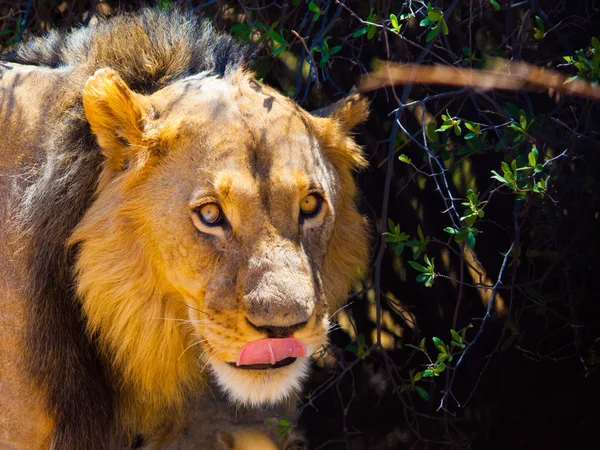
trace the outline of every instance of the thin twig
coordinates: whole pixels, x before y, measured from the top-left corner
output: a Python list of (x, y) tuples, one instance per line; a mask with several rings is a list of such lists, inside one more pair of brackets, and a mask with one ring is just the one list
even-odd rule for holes
[(315, 78), (315, 80), (317, 87), (320, 87), (320, 82), (318, 72), (318, 68), (313, 57), (312, 53), (309, 49), (305, 41), (295, 30), (291, 30), (292, 35), (293, 34), (299, 39), (303, 46), (306, 52), (309, 57)]

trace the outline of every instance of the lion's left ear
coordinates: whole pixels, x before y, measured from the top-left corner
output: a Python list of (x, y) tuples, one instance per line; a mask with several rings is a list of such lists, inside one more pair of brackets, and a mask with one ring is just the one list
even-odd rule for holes
[(350, 134), (350, 130), (367, 119), (369, 112), (369, 101), (358, 94), (352, 94), (328, 107), (313, 111), (312, 114), (315, 118), (316, 125), (315, 130), (319, 137), (325, 153), (328, 158), (338, 169), (345, 170), (365, 167), (367, 164), (361, 148), (355, 143)]
[(147, 121), (147, 110), (149, 106), (145, 97), (132, 91), (115, 70), (105, 68), (97, 71), (88, 81), (83, 92), (83, 103), (86, 117), (107, 159), (109, 166), (115, 170), (119, 170), (130, 162), (133, 157), (140, 162), (147, 160), (149, 151), (144, 138), (144, 131)]
[(318, 117), (327, 117), (336, 120), (344, 129), (344, 131), (348, 131), (364, 121), (368, 118), (370, 108), (368, 99), (358, 94), (350, 94), (350, 95), (327, 107), (322, 108), (312, 112), (311, 114)]

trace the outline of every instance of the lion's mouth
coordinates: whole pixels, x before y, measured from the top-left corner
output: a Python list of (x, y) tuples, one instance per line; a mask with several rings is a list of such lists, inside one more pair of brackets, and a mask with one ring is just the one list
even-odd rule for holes
[(243, 365), (239, 366), (234, 362), (227, 362), (227, 364), (238, 369), (245, 370), (267, 370), (280, 368), (288, 366), (294, 363), (297, 358), (293, 357), (288, 357), (283, 359), (272, 364), (257, 364)]

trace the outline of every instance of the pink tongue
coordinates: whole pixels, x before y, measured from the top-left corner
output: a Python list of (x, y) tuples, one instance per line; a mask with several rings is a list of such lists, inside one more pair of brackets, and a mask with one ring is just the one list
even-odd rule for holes
[(292, 338), (264, 338), (250, 342), (243, 347), (238, 357), (236, 364), (238, 366), (258, 364), (273, 364), (286, 358), (292, 357), (297, 358), (306, 356), (305, 347), (298, 339)]

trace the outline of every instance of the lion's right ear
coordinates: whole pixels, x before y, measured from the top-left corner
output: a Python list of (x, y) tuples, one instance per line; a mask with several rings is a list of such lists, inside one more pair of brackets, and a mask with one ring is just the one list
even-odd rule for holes
[(148, 160), (148, 150), (144, 137), (144, 131), (147, 120), (146, 110), (148, 105), (145, 96), (134, 93), (115, 70), (104, 68), (97, 71), (88, 81), (83, 92), (83, 103), (86, 117), (106, 157), (109, 167), (115, 170), (120, 170), (129, 163), (132, 158), (140, 162)]

